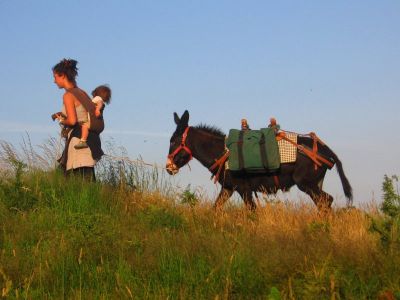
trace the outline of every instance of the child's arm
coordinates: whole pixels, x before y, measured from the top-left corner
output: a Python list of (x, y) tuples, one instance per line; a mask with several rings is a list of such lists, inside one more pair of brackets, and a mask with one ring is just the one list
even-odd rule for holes
[(103, 108), (104, 104), (104, 102), (102, 101), (98, 101), (96, 104), (95, 115), (96, 117), (100, 117), (101, 115), (101, 109)]

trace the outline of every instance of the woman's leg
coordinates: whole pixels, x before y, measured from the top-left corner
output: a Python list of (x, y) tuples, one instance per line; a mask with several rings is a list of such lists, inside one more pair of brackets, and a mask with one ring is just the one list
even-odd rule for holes
[(94, 167), (81, 167), (79, 168), (78, 168), (67, 171), (67, 177), (74, 176), (74, 177), (78, 177), (78, 176), (85, 180), (95, 182), (96, 180), (94, 169)]

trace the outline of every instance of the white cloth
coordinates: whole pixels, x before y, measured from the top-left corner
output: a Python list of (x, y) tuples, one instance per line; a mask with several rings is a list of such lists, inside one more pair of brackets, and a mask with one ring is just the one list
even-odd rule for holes
[(104, 103), (103, 99), (99, 96), (95, 96), (92, 100), (92, 102), (96, 104), (96, 106), (100, 104), (103, 105), (104, 105)]
[(92, 154), (90, 148), (76, 149), (75, 150), (74, 146), (79, 143), (80, 139), (75, 137), (73, 137), (70, 141), (68, 151), (68, 156), (66, 168), (67, 171), (71, 169), (75, 169), (81, 167), (94, 167), (96, 163), (97, 162), (93, 159)]

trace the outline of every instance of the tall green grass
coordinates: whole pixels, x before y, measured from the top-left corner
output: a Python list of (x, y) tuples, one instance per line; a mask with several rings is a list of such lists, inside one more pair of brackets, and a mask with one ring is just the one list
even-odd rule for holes
[(253, 213), (239, 206), (228, 204), (223, 212), (215, 212), (210, 203), (197, 199), (188, 190), (175, 192), (166, 179), (160, 184), (161, 175), (145, 172), (162, 172), (154, 169), (136, 168), (125, 163), (119, 163), (98, 173), (101, 181), (94, 183), (82, 182), (79, 177), (66, 180), (58, 169), (33, 167), (14, 150), (6, 155), (3, 148), (2, 157), (8, 160), (0, 178), (0, 295), (12, 299), (252, 299), (373, 299), (400, 296), (400, 254), (397, 247), (385, 252), (379, 233), (371, 229), (372, 219), (379, 220), (384, 218), (377, 208), (340, 210), (324, 215), (319, 214), (311, 204), (268, 202)]

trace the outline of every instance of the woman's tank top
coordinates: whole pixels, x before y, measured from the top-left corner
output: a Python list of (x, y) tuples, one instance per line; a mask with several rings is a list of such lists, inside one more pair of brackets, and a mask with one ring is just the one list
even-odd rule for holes
[[(84, 108), (82, 104), (78, 105), (80, 106), (75, 106), (77, 117), (77, 122), (80, 123), (85, 123), (89, 121), (88, 118), (88, 113), (85, 108)], [(66, 111), (65, 106), (64, 104), (62, 108), (62, 113), (66, 115)]]

